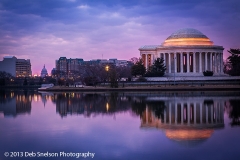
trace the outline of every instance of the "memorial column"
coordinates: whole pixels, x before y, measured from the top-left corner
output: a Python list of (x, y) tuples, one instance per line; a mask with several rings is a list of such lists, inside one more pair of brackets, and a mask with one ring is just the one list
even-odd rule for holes
[(215, 67), (216, 69), (215, 65), (215, 61), (216, 59), (215, 54), (217, 53), (213, 52), (213, 65), (212, 63), (213, 67), (212, 71), (215, 73)]
[(196, 52), (193, 52), (193, 73), (197, 72), (196, 71)]
[(199, 52), (199, 73), (203, 72), (202, 71), (202, 52)]
[(150, 54), (151, 56), (151, 64), (149, 65), (152, 65), (154, 60), (154, 54)]
[(172, 54), (168, 53), (168, 58), (169, 56), (168, 62), (169, 60), (168, 69), (169, 71), (167, 72), (171, 73), (171, 55)]
[(220, 53), (221, 57), (220, 55), (220, 63), (221, 61), (220, 68), (220, 73), (223, 73), (223, 53)]
[(164, 64), (166, 67), (166, 57), (165, 53), (163, 53)]
[(147, 54), (145, 54), (145, 67), (147, 70)]
[(176, 57), (177, 53), (174, 53), (174, 73), (177, 73), (177, 55)]
[(203, 71), (207, 71), (208, 70), (207, 66), (208, 68), (207, 63), (207, 52), (205, 52), (205, 70)]
[(211, 51), (210, 56), (210, 71), (213, 71), (212, 67), (213, 69), (212, 64), (212, 56), (213, 56)]
[(187, 52), (187, 72), (188, 74), (190, 72), (189, 67), (190, 69), (189, 60), (189, 52)]
[(216, 56), (216, 73), (219, 73), (219, 53), (217, 53)]
[(183, 52), (181, 52), (180, 55), (180, 69), (181, 71), (179, 72), (183, 73)]

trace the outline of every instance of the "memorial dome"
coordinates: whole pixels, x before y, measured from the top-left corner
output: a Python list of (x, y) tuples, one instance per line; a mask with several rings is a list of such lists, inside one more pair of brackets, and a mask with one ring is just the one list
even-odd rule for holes
[(205, 35), (201, 32), (195, 29), (189, 28), (183, 28), (185, 29), (181, 29), (173, 33), (164, 41), (163, 46), (173, 46), (196, 45), (210, 46), (213, 45), (213, 42)]

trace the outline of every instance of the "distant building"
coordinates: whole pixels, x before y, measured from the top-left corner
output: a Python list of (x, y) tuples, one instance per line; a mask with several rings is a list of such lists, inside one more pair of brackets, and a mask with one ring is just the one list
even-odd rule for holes
[(104, 59), (95, 59), (88, 61), (84, 61), (83, 59), (79, 58), (71, 59), (73, 58), (68, 59), (65, 57), (60, 57), (59, 60), (56, 60), (56, 68), (53, 72), (55, 73), (59, 73), (60, 77), (64, 75), (67, 75), (68, 77), (72, 77), (81, 71), (82, 67), (80, 66), (93, 65), (107, 65), (122, 66), (131, 66), (132, 64), (132, 62), (126, 60), (108, 59), (110, 60)]
[(45, 68), (45, 64), (41, 72), (41, 76), (42, 78), (48, 75), (47, 69)]
[(56, 60), (56, 69), (58, 73), (59, 71), (60, 76), (62, 75), (66, 75), (70, 76), (72, 74), (76, 71), (79, 71), (80, 64), (81, 66), (83, 63), (83, 59), (75, 58), (77, 59), (71, 59), (73, 58), (68, 59), (65, 57), (60, 57), (59, 60)]
[(3, 61), (0, 61), (0, 71), (4, 71), (11, 74), (12, 76), (16, 76), (16, 62), (17, 58), (13, 56), (7, 56), (3, 58)]
[(27, 60), (23, 59), (18, 59), (14, 56), (7, 56), (3, 58), (3, 61), (0, 61), (0, 71), (4, 71), (11, 74), (12, 76), (17, 77), (28, 77), (32, 75), (31, 66), (30, 60), (28, 58)]
[(51, 75), (55, 75), (57, 70), (55, 69), (57, 68), (53, 68), (51, 72)]
[(17, 59), (16, 64), (16, 76), (19, 77), (27, 77), (32, 76), (31, 66), (30, 59), (24, 60), (26, 59)]

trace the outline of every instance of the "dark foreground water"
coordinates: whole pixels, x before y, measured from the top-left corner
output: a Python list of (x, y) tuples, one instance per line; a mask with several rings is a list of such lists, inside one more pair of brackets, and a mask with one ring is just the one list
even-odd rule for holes
[(117, 92), (112, 93), (108, 92), (96, 93), (40, 93), (32, 91), (0, 91), (0, 160), (21, 159), (56, 159), (60, 160), (69, 159), (158, 159), (211, 159), (221, 160), (240, 159), (240, 92), (150, 92), (127, 92), (123, 93)]

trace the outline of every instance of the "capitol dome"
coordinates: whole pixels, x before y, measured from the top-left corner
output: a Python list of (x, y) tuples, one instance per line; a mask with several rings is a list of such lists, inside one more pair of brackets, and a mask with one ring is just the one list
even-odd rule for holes
[(47, 69), (45, 68), (45, 64), (41, 72), (41, 77), (44, 77), (48, 75)]
[(183, 28), (185, 29), (181, 29), (173, 33), (166, 39), (162, 45), (165, 46), (186, 46), (184, 45), (190, 46), (188, 45), (194, 46), (196, 45), (209, 46), (213, 45), (213, 42), (205, 35), (201, 32), (195, 29), (189, 28)]

